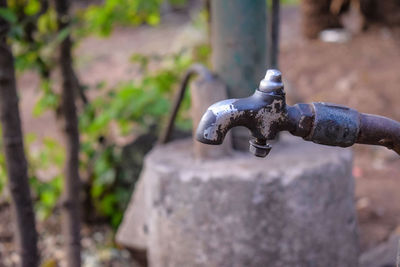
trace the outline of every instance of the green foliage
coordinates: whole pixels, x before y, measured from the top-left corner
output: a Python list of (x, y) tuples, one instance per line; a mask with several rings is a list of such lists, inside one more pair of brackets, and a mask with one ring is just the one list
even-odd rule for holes
[(54, 209), (61, 195), (62, 187), (62, 177), (60, 176), (53, 177), (51, 180), (45, 182), (40, 180), (34, 176), (30, 178), (30, 184), (34, 194), (36, 198), (35, 206), (35, 210), (37, 215), (40, 220), (44, 220), (50, 216)]
[(8, 8), (0, 8), (0, 17), (1, 17), (7, 21), (11, 24), (16, 24), (18, 20), (18, 19), (14, 11)]
[[(153, 26), (158, 25), (161, 19), (160, 14), (161, 6), (164, 0), (105, 0), (103, 4), (99, 5), (92, 5), (88, 8), (80, 13), (80, 21), (84, 23), (80, 33), (85, 35), (95, 33), (104, 36), (108, 36), (116, 25), (120, 25), (124, 26), (129, 25), (134, 25), (147, 24)], [(181, 7), (186, 4), (187, 0), (168, 0), (169, 4), (175, 7)]]
[[(204, 62), (208, 59), (209, 49), (207, 45), (201, 45), (195, 48), (183, 50), (179, 53), (167, 56), (146, 56), (135, 54), (130, 58), (134, 63), (139, 64), (143, 75), (141, 80), (122, 82), (112, 88), (107, 88), (107, 93), (91, 101), (80, 117), (80, 130), (82, 137), (83, 166), (93, 166), (91, 195), (93, 203), (98, 211), (109, 218), (113, 226), (118, 226), (121, 220), (132, 190), (132, 182), (135, 177), (129, 177), (128, 183), (118, 170), (121, 165), (121, 147), (115, 143), (113, 136), (136, 136), (142, 133), (149, 132), (158, 133), (160, 129), (160, 124), (168, 115), (173, 92), (177, 87), (185, 70), (192, 64), (199, 61)], [(191, 123), (188, 111), (191, 102), (187, 93), (182, 105), (183, 112), (181, 112), (177, 122), (178, 127), (185, 129), (191, 129)], [(150, 71), (149, 64), (161, 66), (157, 71)], [(107, 140), (100, 144), (97, 140)]]
[(114, 145), (109, 145), (100, 150), (97, 155), (96, 160), (94, 163), (93, 178), (92, 176), (93, 181), (90, 193), (94, 206), (99, 213), (109, 218), (112, 226), (116, 228), (122, 220), (122, 216), (130, 197), (130, 187), (124, 188), (119, 185), (119, 181), (120, 177), (118, 177), (117, 167), (121, 159), (121, 148)]
[[(38, 215), (38, 218), (43, 220), (49, 216), (54, 209), (61, 194), (62, 186), (62, 176), (61, 171), (65, 158), (64, 154), (65, 152), (63, 147), (55, 140), (48, 138), (43, 139), (41, 143), (37, 141), (36, 135), (28, 134), (25, 137), (25, 142), (27, 147), (26, 154), (29, 162), (28, 171), (28, 175), (34, 200), (35, 198), (35, 209)], [(7, 183), (7, 177), (4, 153), (0, 153), (0, 194), (4, 193), (5, 186)], [(0, 137), (0, 150), (3, 150), (2, 140)]]
[[(281, 0), (280, 3), (282, 5), (298, 5), (300, 1), (301, 0)], [(272, 2), (271, 0), (266, 0), (267, 2), (267, 6), (271, 6)]]
[(105, 0), (104, 4), (100, 5), (91, 5), (86, 11), (82, 13), (83, 21), (85, 22), (84, 29), (86, 32), (95, 33), (105, 36), (109, 35), (115, 25), (138, 25), (144, 23), (151, 25), (157, 25), (160, 21), (160, 14), (159, 12), (162, 0)]
[(28, 15), (32, 15), (36, 14), (40, 11), (41, 5), (39, 1), (35, 0), (31, 1), (33, 0), (27, 2), (24, 8), (24, 12)]
[(46, 110), (57, 110), (55, 109), (59, 106), (60, 100), (60, 96), (53, 91), (50, 84), (51, 80), (44, 80), (43, 79), (41, 88), (42, 92), (42, 96), (37, 102), (34, 107), (33, 111), (33, 115), (35, 116), (39, 116), (43, 114)]
[(62, 171), (65, 159), (65, 149), (56, 141), (50, 138), (45, 138), (39, 143), (35, 135), (30, 134), (26, 136), (26, 141), (28, 148), (26, 152), (28, 158), (29, 164), (28, 174), (34, 199), (36, 200), (35, 205), (35, 209), (38, 215), (39, 219), (45, 219), (51, 214), (55, 207), (61, 194), (62, 188), (62, 182), (63, 178)]
[(60, 41), (59, 34), (57, 33), (56, 14), (53, 8), (46, 8), (41, 6), (41, 2), (37, 0), (20, 0), (16, 1), (9, 1), (9, 8), (0, 9), (0, 16), (5, 19), (10, 23), (10, 30), (8, 35), (12, 45), (15, 58), (15, 65), (18, 71), (23, 71), (29, 69), (35, 69), (43, 76), (47, 76), (47, 73), (54, 64), (54, 52)]
[[(173, 96), (184, 73), (190, 65), (196, 62), (200, 62), (207, 65), (211, 48), (207, 45), (199, 45), (175, 54), (165, 56), (155, 55), (146, 56), (138, 54), (131, 55), (131, 62), (139, 65), (143, 77), (139, 80), (121, 82), (113, 88), (105, 88), (104, 82), (101, 87), (106, 93), (91, 101), (80, 117), (80, 130), (82, 137), (83, 166), (93, 166), (93, 170), (90, 178), (92, 182), (91, 195), (93, 203), (98, 211), (109, 218), (112, 225), (117, 228), (121, 220), (133, 188), (135, 177), (124, 177), (120, 170), (122, 162), (122, 147), (116, 143), (115, 137), (136, 136), (149, 132), (158, 135), (162, 123), (166, 118), (170, 110)], [(178, 119), (176, 123), (179, 128), (186, 130), (191, 129), (191, 122), (189, 114), (190, 98), (188, 92), (184, 98)], [(195, 24), (200, 27), (205, 20), (204, 14)], [(156, 72), (153, 67), (157, 66)]]
[[(59, 96), (51, 89), (50, 71), (55, 65), (56, 60), (55, 53), (60, 43), (67, 35), (70, 29), (60, 32), (57, 31), (56, 12), (52, 6), (46, 7), (42, 6), (42, 2), (38, 0), (12, 0), (8, 2), (8, 8), (0, 9), (0, 17), (8, 21), (10, 25), (8, 36), (13, 49), (16, 70), (21, 72), (30, 69), (36, 70), (42, 79), (41, 86), (42, 92), (42, 96), (35, 106), (33, 113), (38, 116), (48, 109), (56, 109), (59, 103)], [(64, 163), (64, 148), (54, 140), (45, 138), (40, 145), (36, 137), (32, 135), (26, 135), (26, 144), (27, 148), (26, 153), (29, 163), (28, 173), (32, 191), (35, 200), (35, 208), (40, 219), (44, 219), (48, 217), (56, 205), (62, 189), (62, 167)], [(2, 153), (0, 156), (0, 192), (3, 191), (6, 180), (4, 157)]]
[[(183, 51), (177, 54), (167, 56), (162, 59), (158, 56), (150, 56), (148, 57), (136, 54), (131, 57), (132, 61), (140, 64), (143, 75), (141, 81), (132, 81), (122, 82), (113, 88), (108, 89), (107, 94), (92, 100), (90, 105), (86, 107), (85, 112), (81, 115), (80, 126), (81, 132), (86, 136), (97, 138), (101, 135), (105, 136), (109, 135), (114, 124), (120, 135), (125, 135), (134, 132), (139, 133), (147, 131), (150, 126), (158, 124), (162, 121), (169, 110), (173, 90), (176, 89), (183, 73), (193, 62), (204, 61), (208, 56), (208, 50), (207, 46), (202, 45), (193, 49)], [(158, 71), (150, 72), (149, 67), (150, 62), (163, 66)], [(179, 125), (185, 125), (185, 120), (187, 124), (188, 114), (184, 112), (180, 118)], [(189, 107), (189, 98), (186, 97), (183, 106), (186, 111)]]
[[(142, 79), (134, 81), (122, 81), (112, 88), (107, 88), (106, 83), (101, 83), (98, 89), (103, 90), (103, 94), (86, 105), (79, 117), (81, 136), (81, 171), (90, 183), (90, 197), (97, 213), (107, 217), (114, 227), (118, 226), (129, 199), (133, 186), (132, 177), (125, 177), (121, 170), (122, 153), (123, 147), (116, 141), (117, 137), (136, 137), (142, 133), (151, 132), (158, 133), (161, 125), (169, 111), (173, 94), (185, 70), (194, 62), (207, 62), (210, 50), (206, 44), (191, 49), (187, 49), (179, 53), (167, 56), (154, 56), (133, 55), (130, 60), (141, 67)], [(10, 22), (9, 40), (14, 51), (16, 69), (21, 72), (27, 70), (36, 70), (40, 75), (42, 96), (34, 107), (33, 114), (39, 116), (46, 110), (56, 110), (60, 102), (60, 94), (52, 89), (51, 70), (58, 64), (55, 56), (60, 43), (71, 33), (76, 41), (92, 34), (108, 36), (116, 25), (138, 25), (142, 24), (157, 25), (160, 21), (160, 8), (163, 0), (105, 0), (103, 4), (90, 6), (86, 9), (78, 10), (77, 15), (71, 17), (71, 26), (62, 31), (58, 32), (56, 13), (52, 5), (45, 9), (40, 0), (10, 0), (8, 9), (0, 9), (0, 16)], [(65, 154), (64, 148), (53, 140), (45, 138), (40, 144), (36, 137), (27, 135), (26, 139), (30, 182), (35, 200), (35, 208), (42, 220), (50, 215), (57, 203), (62, 191), (62, 167), (64, 166)], [(180, 128), (189, 129), (191, 124), (188, 112), (190, 101), (188, 93), (184, 99), (177, 123)], [(4, 155), (0, 153), (0, 193), (6, 182)], [(183, 6), (187, 0), (173, 0), (168, 2), (174, 6)], [(157, 71), (149, 71), (152, 65), (157, 65)]]

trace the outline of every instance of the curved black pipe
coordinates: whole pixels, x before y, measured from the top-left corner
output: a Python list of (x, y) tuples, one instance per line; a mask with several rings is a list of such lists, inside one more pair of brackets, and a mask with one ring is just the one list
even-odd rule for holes
[(400, 123), (391, 119), (384, 117), (370, 114), (366, 114), (360, 113), (360, 129), (358, 137), (355, 143), (364, 144), (385, 146), (389, 149), (393, 150), (400, 155)]
[(167, 124), (165, 128), (160, 136), (158, 143), (162, 144), (166, 144), (170, 141), (172, 130), (173, 132), (174, 125), (179, 109), (187, 88), (190, 79), (195, 75), (199, 75), (205, 80), (213, 80), (213, 75), (206, 67), (201, 64), (193, 64), (186, 72), (184, 75), (178, 91), (174, 99), (172, 110), (168, 119)]

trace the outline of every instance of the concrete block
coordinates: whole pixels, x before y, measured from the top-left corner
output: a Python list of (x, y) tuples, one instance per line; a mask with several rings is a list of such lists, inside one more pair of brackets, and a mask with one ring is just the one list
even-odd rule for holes
[(234, 152), (234, 156), (213, 160), (201, 160), (193, 158), (190, 140), (175, 142), (162, 147), (157, 147), (147, 156), (141, 180), (117, 236), (117, 242), (132, 248), (138, 246), (147, 248), (150, 266), (278, 266), (353, 267), (358, 265), (358, 246), (356, 217), (354, 203), (354, 182), (351, 175), (352, 163), (352, 155), (351, 150), (314, 145), (297, 138), (283, 136), (279, 144), (275, 144), (269, 156), (265, 159), (258, 159), (247, 153)]
[(147, 233), (148, 235), (147, 226), (147, 210), (145, 206), (146, 202), (145, 202), (144, 179), (139, 179), (136, 185), (134, 193), (131, 198), (131, 200), (124, 215), (124, 219), (120, 226), (118, 231), (116, 237), (117, 242), (135, 250), (147, 250)]
[(363, 253), (360, 258), (359, 266), (366, 267), (392, 267), (399, 266), (395, 263), (400, 264), (400, 237), (399, 233), (395, 233), (385, 242)]
[[(226, 86), (218, 77), (214, 77), (206, 79), (199, 77), (192, 83), (190, 88), (191, 96), (191, 113), (193, 128), (192, 132), (195, 133), (198, 125), (204, 113), (207, 111), (208, 107), (217, 102), (228, 98)], [(193, 142), (194, 156), (197, 158), (212, 158), (214, 159), (230, 155), (232, 152), (232, 142), (230, 133), (228, 133), (224, 142), (224, 143), (218, 146), (212, 146), (201, 143), (197, 141)]]

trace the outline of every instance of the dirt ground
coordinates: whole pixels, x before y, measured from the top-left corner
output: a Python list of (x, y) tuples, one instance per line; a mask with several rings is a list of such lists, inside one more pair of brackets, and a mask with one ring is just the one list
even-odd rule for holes
[[(324, 43), (320, 41), (306, 41), (299, 34), (300, 17), (298, 11), (294, 8), (286, 8), (283, 13), (282, 41), (280, 58), (281, 62), (281, 69), (285, 77), (292, 85), (303, 101), (310, 102), (322, 101), (346, 105), (366, 113), (372, 113), (390, 117), (400, 121), (400, 31), (395, 29), (377, 28), (373, 27), (364, 33), (354, 34), (350, 42), (341, 44)], [(400, 159), (395, 153), (379, 147), (355, 146), (354, 167), (353, 173), (356, 179), (356, 198), (359, 218), (361, 250), (364, 251), (387, 239), (390, 234), (400, 229)]]
[[(300, 34), (300, 17), (297, 7), (284, 7), (282, 13), (282, 24), (280, 64), (284, 77), (290, 84), (292, 89), (304, 102), (319, 101), (339, 103), (355, 108), (362, 112), (373, 113), (391, 117), (400, 121), (400, 31), (383, 28), (371, 28), (368, 32), (354, 35), (349, 42), (342, 44), (324, 43), (318, 40), (312, 41), (304, 40)], [(356, 200), (359, 218), (361, 250), (365, 251), (386, 240), (390, 234), (400, 229), (400, 158), (386, 149), (377, 147), (355, 146), (354, 171), (356, 182)], [(78, 60), (77, 64), (80, 76), (84, 83), (93, 85), (104, 80), (109, 84), (135, 77), (137, 70), (130, 64), (128, 57), (133, 53), (166, 53), (178, 49), (182, 42), (179, 41), (190, 19), (188, 15), (181, 15), (169, 19), (158, 28), (142, 27), (134, 29), (117, 29), (110, 39), (91, 38), (81, 43), (76, 52)], [(50, 112), (39, 118), (32, 118), (32, 108), (38, 96), (37, 81), (33, 74), (25, 74), (17, 79), (22, 98), (21, 107), (25, 132), (34, 132), (41, 136), (51, 136), (62, 141), (57, 123)], [(0, 259), (5, 256), (12, 240), (8, 208), (0, 208)], [(93, 232), (85, 231), (84, 238), (93, 239)], [(38, 229), (42, 232), (47, 228), (40, 225)], [(170, 44), (176, 42), (176, 46)]]

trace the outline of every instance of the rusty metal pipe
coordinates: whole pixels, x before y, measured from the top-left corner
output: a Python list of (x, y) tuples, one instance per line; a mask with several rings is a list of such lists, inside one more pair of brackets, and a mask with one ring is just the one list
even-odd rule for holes
[(385, 146), (389, 149), (393, 150), (400, 155), (400, 123), (391, 119), (385, 117), (369, 114), (360, 114), (360, 129), (358, 137), (355, 143), (364, 144)]
[(377, 145), (384, 146), (400, 155), (400, 123), (391, 119), (384, 117), (375, 115), (360, 113), (357, 111), (344, 106), (324, 103), (314, 103), (310, 104), (297, 104), (292, 107), (288, 107), (288, 114), (291, 125), (289, 130), (293, 135), (301, 137), (308, 141), (326, 145), (346, 147), (350, 146), (356, 143), (361, 144)]
[(319, 144), (332, 146), (349, 147), (356, 143), (384, 146), (395, 151), (400, 155), (400, 123), (384, 117), (360, 113), (353, 109), (340, 105), (325, 103), (297, 104), (293, 106), (286, 106), (284, 89), (280, 72), (276, 70), (268, 70), (266, 76), (260, 83), (259, 87), (252, 96), (240, 99), (232, 99), (221, 101), (211, 106), (204, 115), (199, 124), (196, 134), (196, 139), (203, 143), (217, 145), (222, 143), (227, 132), (233, 127), (242, 126), (248, 128), (253, 138), (250, 142), (250, 150), (255, 156), (265, 157), (272, 147), (266, 142), (275, 138), (279, 131), (287, 131), (306, 140)]

